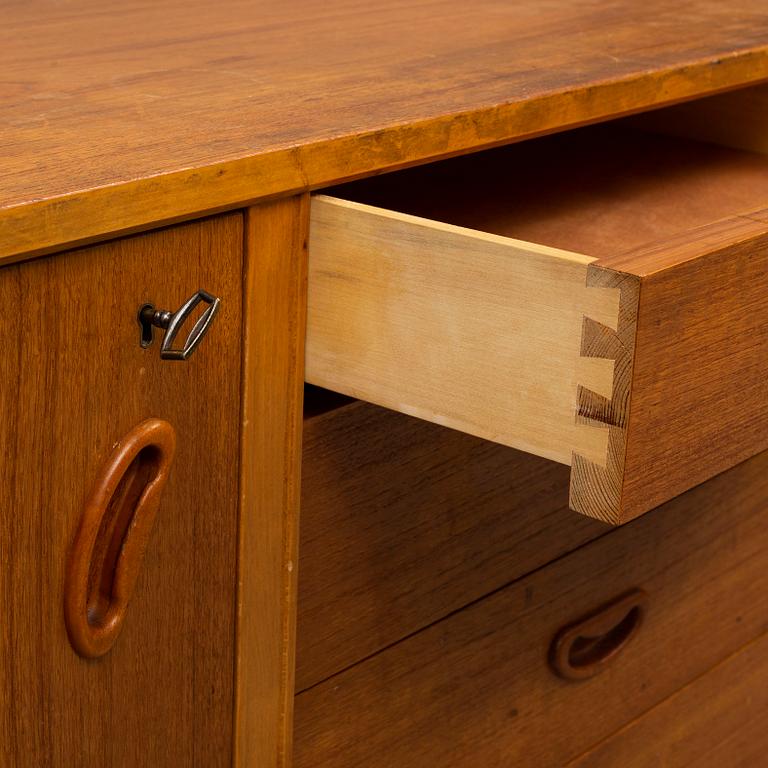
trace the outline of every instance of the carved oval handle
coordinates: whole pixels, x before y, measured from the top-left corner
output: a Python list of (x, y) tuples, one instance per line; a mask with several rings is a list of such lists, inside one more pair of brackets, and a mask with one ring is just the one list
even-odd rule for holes
[(77, 653), (86, 658), (96, 658), (108, 652), (120, 633), (157, 512), (161, 493), (168, 477), (176, 442), (175, 431), (169, 422), (159, 419), (149, 419), (135, 427), (117, 444), (102, 469), (85, 505), (81, 521), (70, 551), (64, 593), (65, 620), (71, 644)]
[(644, 591), (637, 589), (625, 594), (591, 614), (561, 629), (554, 638), (550, 650), (550, 662), (555, 672), (564, 679), (577, 680), (589, 678), (603, 670), (625, 647), (641, 626), (646, 609), (647, 595)]

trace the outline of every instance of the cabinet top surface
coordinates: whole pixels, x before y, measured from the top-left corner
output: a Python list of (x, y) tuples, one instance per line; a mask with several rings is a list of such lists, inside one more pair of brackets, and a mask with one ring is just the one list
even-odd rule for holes
[(94, 0), (33, 0), (3, 4), (0, 14), (0, 259), (8, 259), (237, 205), (263, 197), (318, 187), (348, 178), (648, 108), (768, 79), (768, 6), (764, 0), (516, 0), (406, 0), (377, 4), (360, 0), (244, 0), (101, 3)]

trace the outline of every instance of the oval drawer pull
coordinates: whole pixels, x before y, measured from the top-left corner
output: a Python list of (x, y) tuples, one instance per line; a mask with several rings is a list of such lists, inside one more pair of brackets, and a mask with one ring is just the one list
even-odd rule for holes
[(623, 595), (595, 612), (561, 629), (553, 640), (550, 650), (550, 662), (555, 672), (564, 679), (579, 680), (594, 676), (605, 668), (627, 644), (637, 632), (643, 621), (647, 599), (647, 595), (644, 591), (637, 589)]
[(149, 419), (135, 427), (117, 444), (101, 471), (86, 503), (69, 556), (64, 595), (65, 620), (71, 644), (77, 653), (86, 658), (96, 658), (108, 652), (119, 635), (152, 529), (162, 491), (168, 476), (175, 449), (175, 431), (169, 422), (159, 419)]

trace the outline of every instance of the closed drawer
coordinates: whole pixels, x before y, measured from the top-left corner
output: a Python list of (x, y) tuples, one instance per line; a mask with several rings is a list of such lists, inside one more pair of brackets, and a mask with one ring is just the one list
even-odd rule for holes
[[(455, 768), (483, 765), (561, 766), (642, 714), (768, 629), (768, 574), (764, 561), (768, 535), (765, 501), (768, 490), (768, 453), (763, 453), (681, 496), (651, 514), (605, 536), (391, 648), (296, 696), (296, 766), (329, 768), (440, 765)], [(597, 675), (577, 680), (560, 678), (551, 669), (552, 642), (559, 632), (634, 589), (645, 593), (645, 616), (638, 626), (630, 616), (610, 615), (600, 624), (591, 618), (573, 641), (571, 663), (577, 668), (599, 660), (628, 640)]]
[[(0, 765), (66, 767), (232, 765), (237, 537), (243, 224), (241, 214), (235, 213), (0, 268), (0, 301), (8, 309), (0, 325), (3, 360), (0, 396), (0, 677)], [(145, 302), (173, 312), (201, 287), (220, 298), (220, 308), (194, 354), (185, 361), (161, 359), (162, 330), (156, 328), (152, 345), (142, 348), (137, 313)], [(181, 346), (193, 322), (186, 322), (172, 347)]]
[(746, 768), (763, 765), (768, 744), (768, 636), (763, 636), (729, 658), (585, 754), (568, 764), (568, 768), (659, 768), (682, 768), (689, 765), (698, 768), (716, 768), (742, 766)]
[(302, 477), (302, 518), (300, 536), (296, 688), (298, 692), (375, 653), (611, 529), (604, 524), (568, 511), (568, 472), (565, 466), (360, 401), (326, 413), (305, 419)]
[(316, 196), (312, 206), (306, 379), (313, 383), (570, 465), (570, 506), (612, 524), (629, 520), (768, 446), (768, 327), (760, 313), (768, 291), (768, 158), (753, 153), (642, 133), (619, 126), (599, 126), (337, 188), (334, 197)]

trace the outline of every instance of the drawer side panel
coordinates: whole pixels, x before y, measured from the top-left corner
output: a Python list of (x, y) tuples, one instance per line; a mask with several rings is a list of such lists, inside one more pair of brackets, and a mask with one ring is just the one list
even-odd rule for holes
[(587, 286), (588, 257), (362, 205), (319, 196), (313, 199), (311, 219), (306, 377), (309, 382), (570, 465), (574, 452), (597, 464), (606, 466), (610, 428), (604, 423), (576, 420), (579, 384), (606, 396), (613, 391), (614, 360), (595, 358), (588, 367), (581, 362), (582, 328), (585, 316), (616, 330), (620, 290)]

